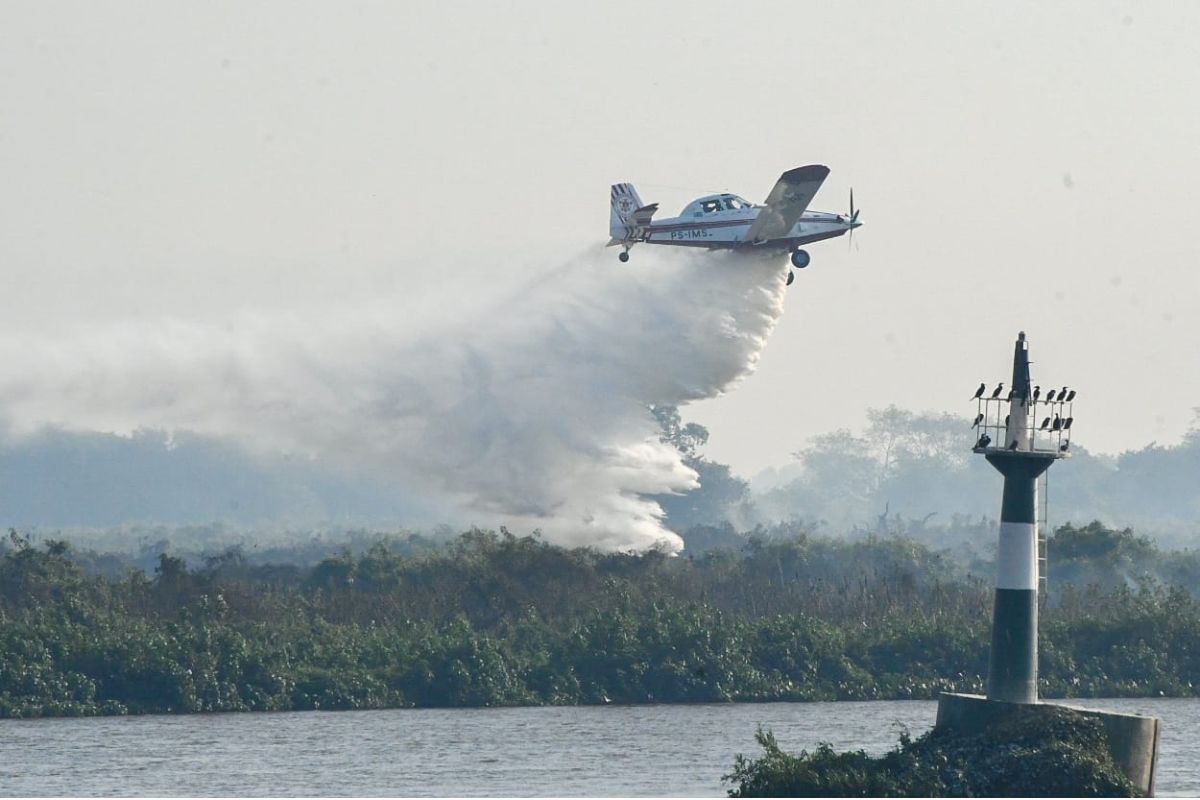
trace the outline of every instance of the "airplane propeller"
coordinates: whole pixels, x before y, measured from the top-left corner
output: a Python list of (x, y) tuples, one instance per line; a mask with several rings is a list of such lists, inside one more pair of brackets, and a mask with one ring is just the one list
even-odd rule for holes
[[(857, 221), (861, 209), (855, 210), (853, 190), (851, 186), (849, 195), (850, 203), (850, 212), (849, 223), (853, 226)], [(854, 227), (851, 227), (849, 231), (848, 242), (848, 251), (852, 247), (854, 239)]]

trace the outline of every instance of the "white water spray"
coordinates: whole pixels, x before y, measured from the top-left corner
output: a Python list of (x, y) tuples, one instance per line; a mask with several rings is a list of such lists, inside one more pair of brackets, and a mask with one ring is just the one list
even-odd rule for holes
[(442, 499), (464, 521), (542, 531), (551, 542), (605, 548), (681, 547), (680, 539), (661, 525), (661, 509), (644, 495), (689, 490), (697, 480), (673, 448), (660, 442), (648, 404), (682, 404), (721, 393), (752, 370), (782, 310), (785, 270), (778, 257), (639, 248), (630, 264), (620, 266), (610, 251), (592, 252), (542, 276), (507, 299), (479, 309), (425, 309), (420, 323), (413, 304), (389, 303), (319, 316), (246, 317), (233, 326), (214, 327), (176, 322), (130, 322), (81, 338), (32, 344), (0, 342), (0, 419), (17, 435), (48, 426), (120, 432), (144, 428), (190, 431), (234, 439), (255, 452), (297, 452)]

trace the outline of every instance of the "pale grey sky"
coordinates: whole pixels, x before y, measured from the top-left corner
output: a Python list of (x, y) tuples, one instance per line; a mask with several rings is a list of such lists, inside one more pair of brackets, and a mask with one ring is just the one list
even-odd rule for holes
[(786, 168), (819, 161), (833, 170), (813, 207), (841, 212), (852, 184), (865, 223), (849, 253), (844, 239), (814, 245), (756, 373), (726, 396), (684, 410), (713, 431), (709, 454), (746, 473), (779, 463), (813, 434), (859, 425), (869, 405), (963, 411), (978, 381), (1007, 379), (1012, 339), (1023, 328), (1032, 340), (1035, 380), (1079, 389), (1077, 441), (1104, 452), (1178, 440), (1200, 405), (1197, 214), (1200, 128), (1200, 5), (1172, 3), (812, 4), (726, 3), (0, 3), (0, 338), (19, 340), (153, 314), (215, 322), (250, 309), (318, 310), (387, 295), (485, 298), (602, 243), (606, 236), (608, 184), (629, 180), (671, 214), (704, 190), (729, 190), (760, 202)]

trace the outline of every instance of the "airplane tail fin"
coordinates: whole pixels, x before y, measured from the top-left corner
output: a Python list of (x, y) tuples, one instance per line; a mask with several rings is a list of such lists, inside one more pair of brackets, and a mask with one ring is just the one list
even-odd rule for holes
[(657, 204), (645, 205), (632, 184), (620, 183), (611, 186), (610, 234), (614, 242), (635, 238), (636, 229), (648, 223), (657, 209)]

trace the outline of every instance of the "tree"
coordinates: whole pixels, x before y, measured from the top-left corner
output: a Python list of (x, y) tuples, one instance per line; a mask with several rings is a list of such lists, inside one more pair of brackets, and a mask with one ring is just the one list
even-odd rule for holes
[(749, 497), (749, 486), (746, 481), (734, 475), (729, 466), (704, 458), (698, 451), (708, 440), (709, 434), (704, 426), (694, 423), (683, 423), (676, 406), (661, 405), (650, 408), (661, 429), (660, 441), (672, 445), (681, 455), (685, 464), (698, 474), (699, 487), (683, 495), (656, 495), (652, 498), (664, 509), (667, 527), (682, 533), (695, 526), (719, 526), (738, 513)]

